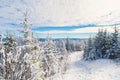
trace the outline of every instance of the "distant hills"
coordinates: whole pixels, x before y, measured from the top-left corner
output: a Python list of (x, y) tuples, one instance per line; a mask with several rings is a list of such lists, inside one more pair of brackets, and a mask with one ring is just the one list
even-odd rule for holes
[[(88, 40), (88, 38), (69, 38), (71, 40)], [(56, 41), (60, 40), (64, 40), (69, 39), (67, 38), (52, 38), (50, 39)], [(44, 41), (48, 38), (41, 38), (37, 39), (40, 41)], [(5, 41), (6, 39), (7, 38), (3, 38), (2, 41)]]
[[(88, 40), (88, 38), (69, 38), (71, 40)], [(54, 41), (59, 40), (64, 40), (69, 39), (67, 38), (52, 38), (52, 40), (56, 40)], [(47, 39), (45, 38), (39, 38), (39, 41), (45, 41)]]

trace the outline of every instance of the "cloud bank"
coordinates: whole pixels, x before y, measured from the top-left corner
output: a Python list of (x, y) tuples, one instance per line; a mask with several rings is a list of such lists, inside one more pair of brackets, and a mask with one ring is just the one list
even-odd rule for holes
[[(84, 33), (88, 32), (93, 33), (97, 32), (98, 28), (97, 25), (104, 25), (108, 25), (108, 27), (107, 26), (109, 32), (111, 31), (111, 28), (108, 28), (113, 26), (115, 25), (110, 26), (109, 25), (114, 24), (117, 24), (119, 28), (120, 22), (120, 4), (119, 6), (120, 0), (0, 0), (0, 28), (3, 30), (7, 30), (13, 28), (13, 30), (17, 30), (17, 29), (21, 28), (20, 24), (23, 20), (23, 11), (24, 13), (27, 8), (29, 11), (29, 20), (32, 25), (31, 27), (34, 28), (43, 26), (42, 27), (50, 26), (55, 27), (59, 26), (60, 27), (66, 26), (67, 27), (72, 26), (72, 27), (81, 25), (94, 24), (97, 26), (91, 26), (83, 27), (79, 29), (77, 28), (70, 31), (58, 30), (52, 30), (48, 32), (51, 33)], [(48, 31), (46, 27), (46, 31), (40, 32), (41, 33), (47, 33)], [(104, 27), (106, 28), (106, 26), (102, 26)]]

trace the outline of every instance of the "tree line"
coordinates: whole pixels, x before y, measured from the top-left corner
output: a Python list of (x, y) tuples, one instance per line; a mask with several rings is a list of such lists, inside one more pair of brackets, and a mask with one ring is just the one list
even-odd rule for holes
[(110, 33), (107, 32), (107, 29), (99, 29), (98, 32), (95, 37), (91, 38), (93, 37), (90, 37), (84, 50), (84, 53), (83, 58), (86, 60), (93, 60), (102, 58), (107, 59), (115, 59), (120, 58), (120, 38), (119, 31), (118, 27), (114, 27), (114, 32)]

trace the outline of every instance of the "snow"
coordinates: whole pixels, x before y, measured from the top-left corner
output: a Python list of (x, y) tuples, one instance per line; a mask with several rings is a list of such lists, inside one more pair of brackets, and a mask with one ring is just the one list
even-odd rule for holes
[(66, 73), (62, 75), (58, 75), (54, 76), (54, 78), (52, 79), (57, 80), (120, 80), (120, 63), (118, 63), (112, 60), (108, 59), (100, 59), (92, 61), (83, 61), (82, 59), (82, 55), (83, 51), (79, 52), (75, 52), (70, 54), (69, 59), (69, 64), (68, 69)]

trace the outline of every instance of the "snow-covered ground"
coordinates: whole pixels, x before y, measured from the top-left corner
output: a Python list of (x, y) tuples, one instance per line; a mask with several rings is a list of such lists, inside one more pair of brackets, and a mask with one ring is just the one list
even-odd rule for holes
[(81, 51), (82, 52), (77, 52), (71, 53), (71, 55), (69, 57), (69, 64), (67, 72), (63, 75), (61, 76), (60, 74), (59, 76), (57, 75), (52, 79), (57, 80), (120, 80), (120, 64), (108, 59), (101, 59), (93, 61), (84, 61), (81, 59), (82, 55), (83, 52)]

